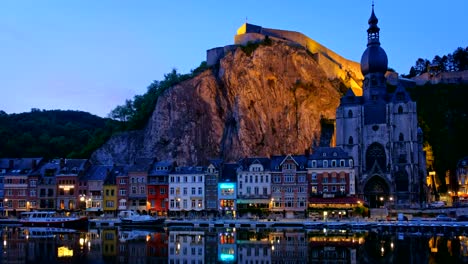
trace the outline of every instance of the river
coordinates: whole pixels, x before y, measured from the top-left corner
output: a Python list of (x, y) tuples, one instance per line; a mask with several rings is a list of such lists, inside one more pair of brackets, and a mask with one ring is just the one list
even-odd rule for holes
[(441, 234), (401, 233), (382, 232), (365, 230), (359, 231), (342, 230), (271, 229), (210, 228), (200, 229), (160, 229), (154, 230), (92, 229), (85, 231), (66, 229), (11, 227), (2, 227), (2, 252), (1, 263), (135, 263), (160, 263), (183, 264), (222, 263), (260, 264), (291, 263), (442, 263), (468, 263), (468, 237)]

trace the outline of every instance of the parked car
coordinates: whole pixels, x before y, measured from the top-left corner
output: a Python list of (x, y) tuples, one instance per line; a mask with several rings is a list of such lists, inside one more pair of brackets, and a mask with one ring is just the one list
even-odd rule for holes
[(468, 221), (468, 215), (460, 215), (455, 219), (458, 221)]
[(440, 214), (436, 216), (436, 220), (439, 221), (453, 221), (451, 220), (453, 219), (448, 216), (444, 214)]

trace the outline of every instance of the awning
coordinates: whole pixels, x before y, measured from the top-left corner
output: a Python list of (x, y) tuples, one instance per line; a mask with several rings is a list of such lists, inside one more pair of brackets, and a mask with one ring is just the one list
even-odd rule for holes
[(238, 199), (237, 202), (237, 204), (268, 204), (270, 201), (270, 199)]
[(309, 199), (309, 204), (357, 204), (359, 203), (359, 199), (354, 197), (343, 197), (327, 198), (315, 197)]

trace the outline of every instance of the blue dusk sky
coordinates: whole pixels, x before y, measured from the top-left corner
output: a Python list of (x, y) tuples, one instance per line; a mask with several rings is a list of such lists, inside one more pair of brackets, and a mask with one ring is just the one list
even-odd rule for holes
[[(371, 12), (371, 0), (351, 0), (225, 1), (166, 1), (150, 0), (146, 1), (92, 0), (69, 1), (5, 0), (0, 3), (0, 109), (8, 113), (29, 112), (31, 108), (73, 110), (85, 111), (104, 117), (118, 105), (138, 94), (144, 94), (152, 80), (162, 80), (164, 75), (174, 68), (180, 73), (188, 73), (206, 59), (206, 49), (232, 44), (237, 29), (246, 22), (269, 28), (297, 31), (306, 35), (348, 59), (359, 61), (366, 46), (367, 21)], [(431, 59), (436, 55), (451, 53), (458, 47), (468, 47), (466, 13), (468, 9), (468, 0), (449, 0), (445, 1), (425, 0), (375, 0), (375, 10), (381, 30), (381, 43), (389, 58), (389, 66), (401, 74), (406, 74), (418, 57)]]

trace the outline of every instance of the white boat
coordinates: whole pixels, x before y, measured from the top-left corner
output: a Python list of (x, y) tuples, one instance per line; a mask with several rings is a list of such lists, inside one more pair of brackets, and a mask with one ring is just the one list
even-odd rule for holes
[(56, 227), (67, 228), (82, 229), (87, 228), (88, 222), (88, 218), (85, 216), (78, 216), (74, 215), (70, 216), (63, 216), (59, 215), (55, 212), (51, 211), (34, 211), (30, 212), (25, 212), (21, 213), (19, 223), (24, 226), (47, 227)]
[(160, 227), (164, 224), (165, 220), (165, 218), (159, 218), (148, 215), (142, 215), (137, 213), (137, 212), (130, 210), (126, 210), (119, 213), (119, 217), (121, 221), (121, 225), (124, 226), (134, 226), (139, 227), (137, 226), (146, 227)]
[(149, 235), (152, 234), (148, 231), (136, 230), (119, 230), (119, 241), (122, 242), (130, 241), (134, 240), (147, 240)]
[(53, 227), (22, 227), (20, 229), (28, 239), (41, 239), (54, 238), (56, 234), (73, 233), (78, 232), (76, 231), (78, 230)]

